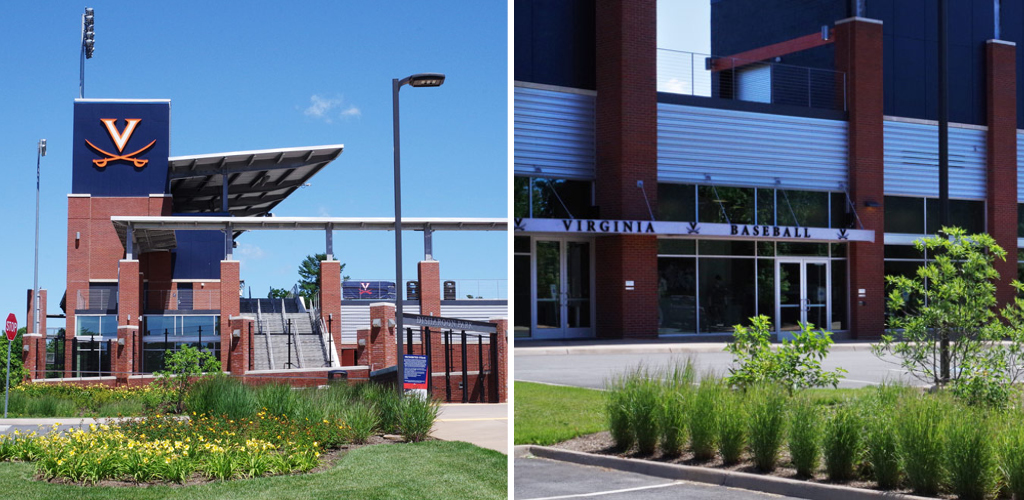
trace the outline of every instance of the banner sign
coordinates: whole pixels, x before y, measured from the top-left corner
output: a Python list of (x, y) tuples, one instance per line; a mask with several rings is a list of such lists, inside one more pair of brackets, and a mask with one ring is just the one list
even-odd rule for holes
[(167, 182), (170, 132), (170, 100), (148, 100), (142, 101), (81, 99), (75, 100), (72, 155), (72, 193), (99, 196), (144, 196), (167, 193)]
[(350, 299), (396, 300), (396, 289), (395, 282), (385, 281), (344, 281), (342, 284), (342, 300)]
[(515, 232), (589, 234), (629, 234), (739, 240), (844, 242), (851, 241), (875, 242), (874, 230), (788, 226), (657, 221), (599, 219), (555, 219), (515, 218)]
[(402, 317), (404, 326), (417, 326), (442, 329), (443, 330), (466, 331), (485, 333), (496, 333), (496, 325), (492, 323), (451, 318), (403, 313)]
[(427, 389), (428, 359), (426, 355), (403, 355), (403, 371), (404, 369), (403, 379), (404, 389)]

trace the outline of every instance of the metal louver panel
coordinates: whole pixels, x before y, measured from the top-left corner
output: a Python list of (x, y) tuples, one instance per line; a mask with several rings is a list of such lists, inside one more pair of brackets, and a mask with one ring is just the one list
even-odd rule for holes
[[(342, 344), (348, 344), (353, 345), (357, 344), (357, 330), (362, 329), (368, 329), (371, 327), (370, 318), (370, 304), (384, 301), (350, 301), (350, 303), (343, 302), (341, 308), (341, 332)], [(419, 304), (404, 303), (402, 312), (410, 314), (419, 314)]]
[(450, 317), (483, 322), (496, 318), (507, 318), (509, 315), (507, 304), (502, 305), (482, 304), (450, 305), (442, 304), (440, 314), (443, 317)]
[[(922, 197), (938, 197), (938, 125), (885, 120), (884, 125), (884, 190), (886, 195)], [(985, 130), (949, 127), (949, 186), (951, 198), (968, 199), (986, 199), (986, 134)]]
[(843, 121), (789, 116), (658, 103), (658, 182), (705, 184), (705, 174), (710, 175), (714, 185), (774, 187), (778, 178), (784, 189), (837, 191), (841, 183), (846, 183), (848, 155), (847, 123)]
[(522, 87), (514, 87), (514, 148), (515, 174), (566, 179), (593, 180), (595, 175), (595, 96)]

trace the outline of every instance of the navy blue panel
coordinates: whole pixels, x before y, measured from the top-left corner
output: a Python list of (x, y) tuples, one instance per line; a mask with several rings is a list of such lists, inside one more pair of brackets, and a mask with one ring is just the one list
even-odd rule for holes
[(342, 300), (365, 299), (383, 299), (394, 300), (396, 296), (395, 282), (385, 281), (344, 281), (342, 284)]
[(514, 0), (514, 79), (518, 81), (533, 82), (533, 52), (532, 48), (533, 34), (533, 27), (532, 18), (533, 2), (525, 0)]
[(596, 65), (595, 8), (591, 0), (516, 0), (514, 13), (515, 17), (515, 80), (585, 89), (596, 89)]
[(903, 37), (920, 39), (924, 39), (926, 35), (924, 10), (926, 4), (925, 0), (898, 0), (894, 4), (893, 24), (897, 35)]
[(949, 50), (949, 120), (954, 123), (975, 123), (974, 111), (971, 86), (973, 69), (972, 64), (974, 52), (970, 46), (950, 45)]
[(865, 6), (865, 13), (867, 18), (879, 20), (883, 21), (883, 35), (891, 36), (893, 34), (894, 18), (895, 14), (894, 12), (895, 8), (893, 0), (868, 0)]
[(894, 52), (893, 95), (894, 108), (892, 113), (898, 116), (923, 118), (926, 111), (926, 96), (924, 90), (926, 81), (925, 46), (925, 40), (900, 37), (893, 37)]
[(177, 247), (172, 253), (173, 279), (220, 279), (220, 262), (224, 257), (224, 233), (216, 230), (208, 231), (185, 231), (175, 231)]
[[(994, 11), (993, 0), (972, 0), (971, 14), (972, 18), (972, 41), (985, 41), (994, 38)], [(1005, 0), (1001, 4), (1012, 3)]]
[(895, 78), (891, 78), (895, 70), (894, 60), (895, 46), (892, 36), (883, 36), (883, 112), (888, 115), (894, 115), (895, 101)]
[[(74, 105), (74, 115), (72, 192), (78, 194), (90, 194), (94, 196), (143, 196), (166, 193), (168, 169), (170, 102), (118, 102), (76, 101)], [(104, 124), (103, 119), (114, 119), (115, 135), (125, 135), (128, 130), (127, 119), (140, 119), (122, 149), (117, 147), (113, 135)], [(138, 161), (122, 159), (105, 159), (126, 156)]]

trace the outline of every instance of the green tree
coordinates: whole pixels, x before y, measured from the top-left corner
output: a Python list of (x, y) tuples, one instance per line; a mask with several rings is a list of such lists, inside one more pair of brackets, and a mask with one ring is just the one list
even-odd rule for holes
[(290, 293), (287, 289), (281, 288), (275, 288), (271, 287), (267, 298), (274, 299), (281, 299), (289, 297)]
[(181, 349), (175, 352), (168, 350), (165, 354), (165, 364), (166, 370), (154, 373), (164, 385), (177, 392), (176, 405), (178, 413), (184, 411), (184, 398), (194, 381), (206, 372), (221, 373), (221, 364), (212, 354), (203, 352), (185, 344)]
[(823, 370), (820, 362), (827, 356), (833, 342), (831, 338), (832, 333), (827, 331), (814, 331), (814, 324), (800, 323), (801, 331), (794, 334), (793, 340), (784, 340), (774, 350), (770, 342), (771, 328), (771, 319), (762, 315), (750, 318), (751, 326), (735, 325), (733, 342), (726, 345), (725, 350), (733, 355), (735, 367), (731, 367), (726, 382), (733, 386), (746, 387), (767, 382), (783, 385), (791, 392), (809, 387), (836, 386), (846, 369), (839, 368), (831, 372)]
[[(299, 289), (299, 295), (307, 299), (319, 298), (321, 283), (321, 272), (320, 263), (326, 259), (326, 254), (322, 253), (318, 253), (313, 255), (308, 255), (300, 264), (298, 269), (299, 279), (298, 285)], [(340, 266), (340, 271), (343, 272), (345, 267), (344, 262)], [(343, 281), (350, 278), (347, 276), (342, 276)]]
[[(11, 373), (10, 382), (11, 388), (19, 385), (22, 381), (30, 376), (28, 370), (24, 368), (22, 359), (23, 349), (23, 339), (24, 335), (27, 331), (27, 327), (18, 328), (18, 334), (13, 342), (10, 342), (11, 346)], [(9, 341), (8, 341), (5, 335), (0, 337), (0, 356), (6, 356)], [(6, 381), (7, 371), (6, 358), (0, 361), (0, 381)]]

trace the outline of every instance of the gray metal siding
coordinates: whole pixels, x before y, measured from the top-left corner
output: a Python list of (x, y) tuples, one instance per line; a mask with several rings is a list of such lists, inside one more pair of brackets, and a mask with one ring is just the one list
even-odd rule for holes
[[(357, 344), (357, 330), (370, 328), (370, 323), (369, 302), (353, 304), (347, 304), (343, 300), (341, 308), (342, 327), (341, 325), (342, 344)], [(403, 309), (404, 313), (419, 314), (419, 304), (403, 304)]]
[[(892, 121), (887, 119), (884, 124), (884, 166), (885, 170), (884, 187), (886, 195), (924, 197), (938, 197), (938, 125)], [(962, 199), (986, 199), (986, 132), (982, 130), (949, 127), (949, 179), (950, 197)]]
[(470, 304), (464, 305), (448, 305), (442, 304), (440, 313), (442, 317), (449, 317), (469, 320), (486, 322), (495, 318), (508, 318), (509, 314), (507, 305), (474, 305)]
[(585, 180), (593, 180), (595, 175), (595, 96), (522, 87), (514, 87), (514, 155), (516, 175)]
[(841, 183), (846, 183), (848, 155), (847, 123), (843, 121), (748, 112), (658, 103), (658, 170), (659, 182), (706, 184), (705, 174), (709, 174), (714, 185), (774, 187), (778, 178), (783, 188), (805, 190), (838, 190)]

